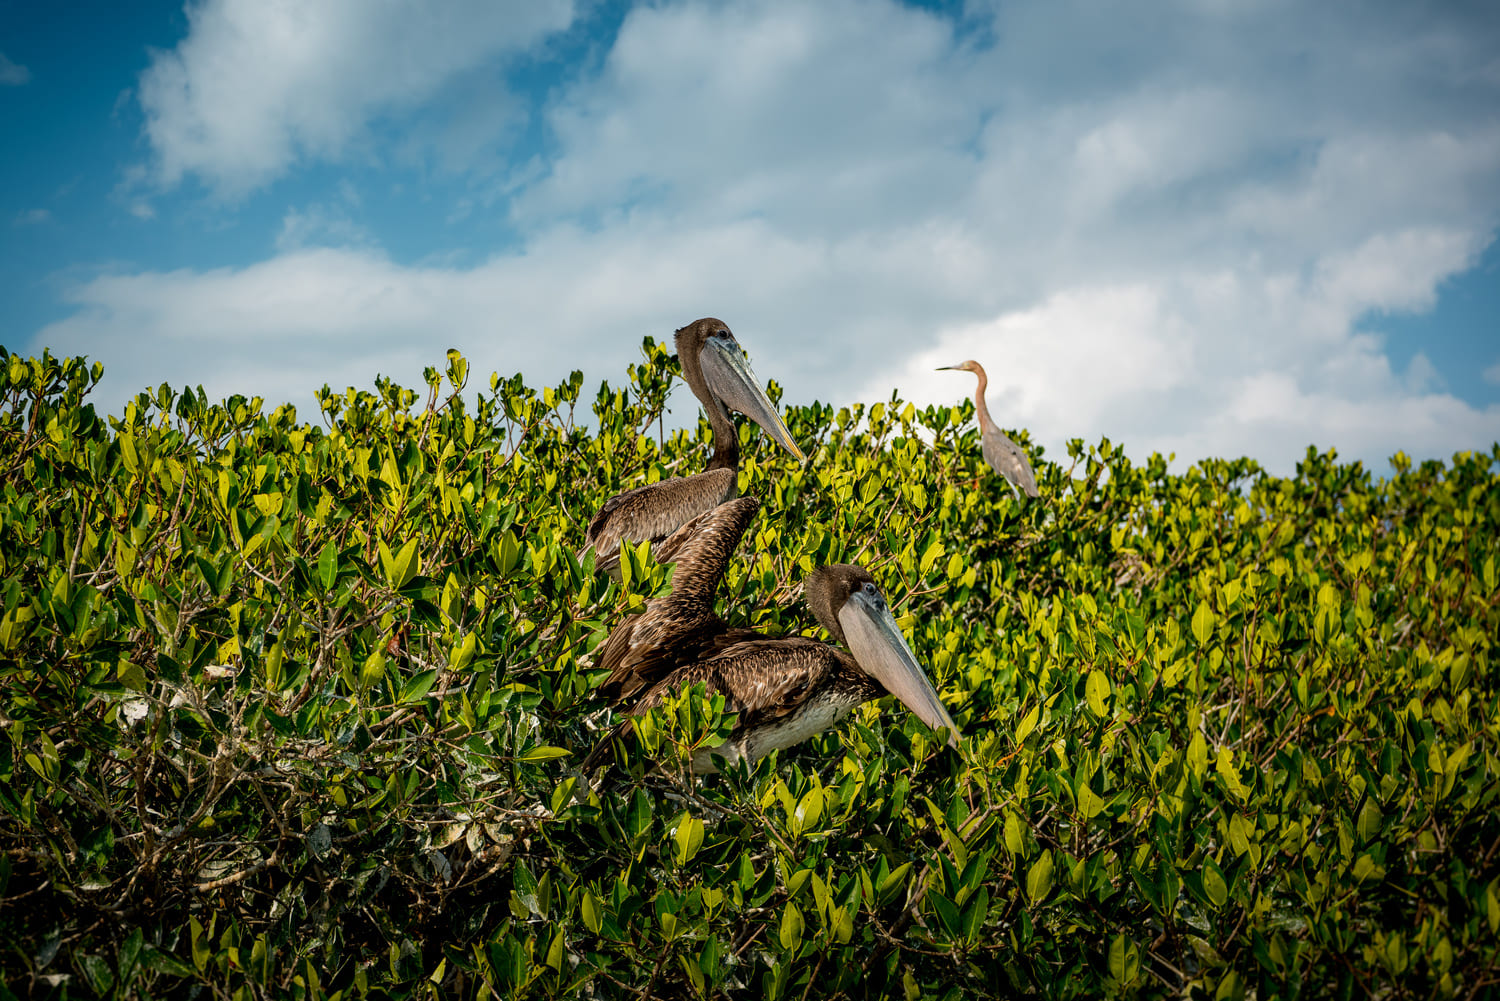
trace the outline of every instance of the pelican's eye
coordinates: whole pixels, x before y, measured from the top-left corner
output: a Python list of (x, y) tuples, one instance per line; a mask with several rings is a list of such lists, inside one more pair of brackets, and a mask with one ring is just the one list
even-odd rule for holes
[(873, 582), (867, 582), (862, 585), (862, 588), (871, 601), (878, 607), (882, 607), (884, 603), (883, 597)]

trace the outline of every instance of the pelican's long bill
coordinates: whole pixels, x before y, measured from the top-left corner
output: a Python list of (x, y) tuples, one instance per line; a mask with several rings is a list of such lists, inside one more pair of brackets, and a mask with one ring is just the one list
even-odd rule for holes
[(850, 651), (861, 669), (876, 679), (933, 730), (947, 729), (949, 746), (958, 747), (958, 729), (903, 637), (883, 598), (871, 588), (854, 591), (837, 614)]
[(709, 389), (728, 407), (743, 413), (763, 429), (784, 448), (800, 461), (805, 458), (751, 369), (740, 346), (731, 339), (712, 337), (705, 342), (698, 358)]

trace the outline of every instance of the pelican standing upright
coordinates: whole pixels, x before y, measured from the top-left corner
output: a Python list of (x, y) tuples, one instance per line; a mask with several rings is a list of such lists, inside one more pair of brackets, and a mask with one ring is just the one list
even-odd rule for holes
[(664, 563), (684, 540), (668, 538), (681, 527), (735, 496), (740, 452), (736, 430), (727, 408), (732, 408), (748, 416), (800, 462), (804, 457), (746, 361), (744, 351), (722, 320), (706, 317), (675, 331), (675, 341), (685, 381), (703, 405), (713, 432), (714, 450), (705, 473), (670, 479), (621, 493), (607, 501), (587, 526), (585, 545), (580, 557), (592, 547), (596, 554), (596, 568), (617, 577), (620, 540), (637, 542), (648, 539), (655, 544), (668, 540), (656, 555)]

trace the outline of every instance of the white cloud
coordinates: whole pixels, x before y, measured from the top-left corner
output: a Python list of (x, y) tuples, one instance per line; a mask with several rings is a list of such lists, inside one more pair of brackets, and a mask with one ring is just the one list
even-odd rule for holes
[(289, 208), (283, 218), (281, 229), (276, 240), (276, 249), (283, 253), (313, 246), (374, 247), (375, 240), (367, 228), (356, 221), (353, 214), (361, 204), (360, 194), (346, 178), (337, 185), (338, 198), (334, 201), (314, 203), (301, 209)]
[[(862, 395), (871, 399), (894, 381), (920, 404), (954, 402), (973, 392), (974, 378), (934, 369), (972, 356), (985, 364), (990, 378), (989, 405), (1001, 427), (1028, 427), (1056, 461), (1067, 438), (1122, 440), (1137, 457), (1156, 451), (1190, 460), (1210, 455), (1255, 457), (1271, 468), (1287, 473), (1308, 445), (1335, 446), (1347, 457), (1364, 459), (1378, 467), (1399, 448), (1418, 456), (1445, 455), (1459, 447), (1482, 447), (1500, 439), (1500, 406), (1476, 407), (1445, 393), (1427, 357), (1418, 353), (1403, 374), (1394, 371), (1374, 339), (1357, 335), (1324, 337), (1327, 310), (1315, 290), (1293, 308), (1281, 308), (1280, 344), (1265, 344), (1267, 331), (1252, 318), (1289, 297), (1286, 276), (1264, 275), (1221, 282), (1223, 276), (1180, 276), (1161, 285), (1072, 289), (1032, 309), (945, 331), (937, 345), (868, 383)], [(1289, 357), (1288, 345), (1303, 348)], [(1220, 336), (1203, 337), (1205, 327)]]
[[(1181, 459), (1248, 454), (1287, 472), (1310, 443), (1379, 464), (1395, 450), (1435, 456), (1500, 440), (1500, 407), (1479, 408), (1447, 394), (1425, 354), (1397, 370), (1368, 326), (1370, 315), (1430, 309), (1442, 281), (1471, 267), (1500, 224), (1500, 80), (1492, 72), (1496, 27), (1458, 16), (1266, 3), (1071, 8), (1068, 4), (972, 4), (965, 24), (883, 0), (662, 3), (632, 9), (596, 71), (556, 90), (546, 110), (552, 153), (512, 168), (496, 198), (522, 235), (520, 247), (476, 266), (392, 261), (359, 230), (358, 205), (345, 199), (288, 211), (276, 257), (241, 269), (105, 275), (74, 288), (77, 313), (41, 332), (37, 342), (105, 360), (118, 396), (163, 379), (304, 402), (319, 383), (367, 385), (376, 371), (412, 381), (450, 345), (465, 351), (478, 371), (525, 372), (532, 383), (555, 382), (573, 367), (618, 382), (644, 333), (660, 338), (700, 314), (728, 319), (763, 377), (776, 377), (793, 401), (885, 398), (894, 385), (921, 402), (957, 401), (973, 379), (931, 369), (973, 356), (990, 368), (992, 409), (1002, 426), (1023, 426), (1057, 458), (1068, 438), (1109, 436), (1137, 454), (1174, 450)], [(250, 95), (217, 83), (179, 108), (178, 125), (214, 111), (216, 124), (193, 141), (157, 143), (167, 177), (195, 170), (223, 187), (261, 183), (301, 157), (354, 149), (363, 122), (450, 84), (354, 92), (370, 61), (333, 44), (340, 83), (293, 112), (288, 93), (312, 93), (325, 70), (285, 57), (285, 48), (219, 38), (233, 3), (199, 8), (188, 40), (152, 71), (209, 82), (207, 53), (240, 54), (262, 79), (285, 62), (296, 85)], [(471, 201), (434, 212), (434, 222), (477, 210)], [(233, 167), (243, 143), (268, 146)], [(680, 393), (677, 416), (691, 420), (695, 404)], [(494, 55), (470, 47), (469, 72)]]
[(972, 138), (983, 101), (979, 92), (965, 87), (971, 56), (954, 44), (950, 25), (937, 16), (892, 3), (833, 0), (822, 4), (766, 3), (638, 7), (629, 14), (599, 76), (564, 96), (549, 120), (563, 148), (549, 175), (521, 198), (518, 212), (525, 220), (542, 221), (558, 214), (608, 212), (637, 200), (664, 201), (713, 220), (765, 214), (788, 228), (881, 226), (912, 219), (944, 200), (943, 186), (963, 183), (968, 156), (961, 147)]
[(572, 22), (573, 0), (529, 0), (506, 3), (460, 0), (434, 5), (401, 0), (373, 5), (355, 0), (323, 0), (313, 3), (265, 2), (261, 0), (202, 0), (188, 5), (189, 34), (172, 50), (155, 52), (138, 88), (158, 182), (171, 187), (191, 172), (222, 194), (237, 195), (275, 180), (301, 159), (339, 158), (362, 146), (368, 124), (378, 116), (408, 113), (439, 93), (450, 81), (490, 61), (525, 49)]
[(29, 210), (25, 210), (18, 214), (13, 221), (14, 226), (37, 225), (43, 224), (51, 220), (51, 211), (44, 208), (35, 208)]
[(27, 84), (31, 78), (30, 70), (26, 66), (15, 63), (3, 53), (0, 53), (0, 86), (19, 86)]
[(1497, 361), (1485, 369), (1482, 374), (1482, 378), (1488, 383), (1494, 385), (1500, 385), (1500, 360)]

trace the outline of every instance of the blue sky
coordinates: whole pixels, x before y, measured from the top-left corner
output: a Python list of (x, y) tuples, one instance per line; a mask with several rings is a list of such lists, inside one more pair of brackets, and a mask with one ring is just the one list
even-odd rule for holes
[[(1384, 466), (1396, 449), (1427, 458), (1500, 441), (1500, 18), (1489, 5), (1210, 0), (898, 3), (891, 0), (611, 3), (570, 0), (413, 2), (202, 0), (190, 3), (0, 4), (0, 296), (0, 342), (13, 352), (83, 353), (106, 364), (105, 407), (163, 380), (308, 405), (316, 386), (369, 386), (378, 372), (411, 383), (455, 346), (483, 373), (523, 371), (537, 385), (582, 367), (590, 383), (620, 380), (639, 343), (707, 313), (729, 321), (763, 377), (778, 378), (791, 401), (957, 400), (973, 380), (933, 368), (974, 356), (991, 371), (990, 407), (1003, 427), (1023, 427), (1055, 457), (1069, 437), (1123, 441), (1132, 454), (1247, 455), (1287, 472), (1310, 443)], [(684, 390), (673, 403), (690, 420), (696, 404)]]

